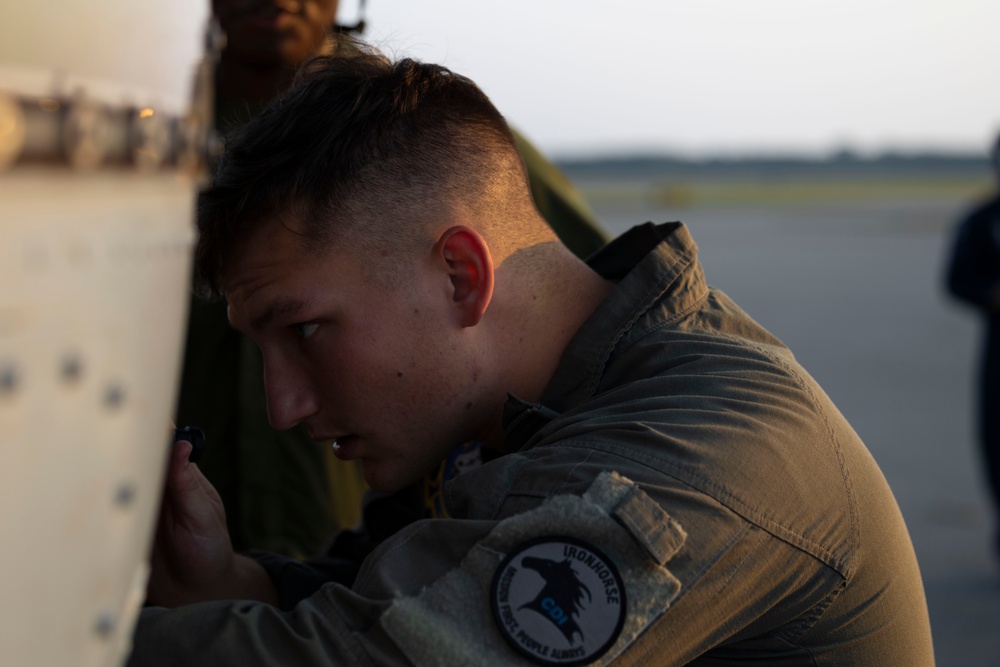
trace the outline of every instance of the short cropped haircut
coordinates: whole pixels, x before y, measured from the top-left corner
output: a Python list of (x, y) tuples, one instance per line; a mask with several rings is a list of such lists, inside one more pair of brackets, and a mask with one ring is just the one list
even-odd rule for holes
[(479, 218), (524, 218), (525, 206), (533, 210), (525, 170), (506, 120), (473, 82), (445, 68), (408, 59), (395, 62), (370, 49), (355, 45), (350, 54), (319, 57), (304, 66), (291, 90), (228, 139), (211, 185), (199, 196), (197, 269), (211, 291), (220, 294), (229, 254), (261, 224), (272, 219), (303, 235), (305, 249), (321, 249), (349, 234), (350, 250), (385, 257), (402, 246), (427, 243), (427, 223), (451, 213), (450, 206)]

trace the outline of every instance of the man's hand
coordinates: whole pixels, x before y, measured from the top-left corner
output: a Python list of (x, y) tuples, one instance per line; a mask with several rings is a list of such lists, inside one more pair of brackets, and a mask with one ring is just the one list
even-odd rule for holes
[(147, 601), (154, 605), (172, 607), (201, 601), (225, 599), (254, 599), (276, 604), (277, 594), (264, 569), (252, 560), (235, 554), (228, 534), (224, 508), (218, 493), (195, 465), (187, 460), (193, 446), (185, 440), (173, 445), (168, 466), (164, 496), (151, 560), (152, 570), (147, 590)]

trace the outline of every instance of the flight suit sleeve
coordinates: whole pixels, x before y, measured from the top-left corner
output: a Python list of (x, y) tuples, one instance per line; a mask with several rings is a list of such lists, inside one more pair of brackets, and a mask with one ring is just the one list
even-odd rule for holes
[(339, 665), (538, 664), (548, 659), (607, 665), (637, 640), (676, 598), (681, 586), (666, 565), (684, 543), (684, 530), (632, 483), (614, 473), (604, 473), (585, 494), (553, 496), (531, 509), (502, 520), (425, 520), (411, 526), (381, 546), (365, 563), (353, 589), (330, 583), (289, 611), (261, 603), (238, 601), (204, 603), (172, 609), (144, 609), (136, 628), (130, 667), (170, 665)]
[(348, 559), (332, 557), (321, 557), (304, 561), (293, 559), (283, 555), (260, 551), (253, 550), (242, 553), (263, 567), (278, 592), (278, 607), (284, 610), (291, 610), (301, 601), (316, 593), (326, 583), (338, 583), (349, 587), (357, 575), (360, 564)]
[[(196, 667), (218, 665), (270, 666), (293, 665), (304, 667), (339, 665), (374, 665), (360, 639), (389, 603), (361, 599), (346, 588), (331, 584), (335, 590), (313, 596), (287, 612), (263, 603), (244, 601), (225, 601), (194, 604), (173, 609), (147, 608), (140, 615), (133, 638), (133, 651), (127, 664), (131, 667)], [(398, 653), (394, 662), (380, 662), (376, 664), (408, 664)]]

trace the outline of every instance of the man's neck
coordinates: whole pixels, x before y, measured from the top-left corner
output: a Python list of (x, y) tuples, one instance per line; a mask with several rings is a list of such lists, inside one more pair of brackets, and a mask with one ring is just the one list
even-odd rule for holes
[[(496, 280), (506, 283), (503, 290), (507, 295), (499, 306), (497, 327), (503, 389), (525, 401), (538, 402), (555, 374), (563, 353), (572, 339), (605, 298), (610, 294), (614, 286), (591, 269), (558, 242), (546, 253), (544, 270), (538, 273), (521, 271), (516, 267), (501, 267)], [(502, 408), (486, 440), (488, 445), (502, 449)]]
[(219, 97), (249, 102), (268, 103), (289, 88), (299, 66), (310, 58), (333, 53), (340, 43), (331, 34), (327, 34), (320, 42), (311, 46), (309, 54), (299, 62), (292, 63), (282, 62), (278, 59), (268, 62), (253, 63), (234, 57), (227, 51), (222, 52), (217, 73), (216, 91)]
[(217, 93), (220, 98), (264, 103), (273, 99), (289, 87), (295, 72), (294, 68), (283, 64), (273, 65), (252, 65), (228, 57), (223, 53), (218, 69), (217, 80)]

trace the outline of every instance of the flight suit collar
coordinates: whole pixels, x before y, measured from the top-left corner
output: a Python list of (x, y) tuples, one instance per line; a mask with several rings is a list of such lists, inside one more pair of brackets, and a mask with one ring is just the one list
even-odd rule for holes
[(585, 322), (566, 348), (555, 373), (538, 404), (525, 402), (510, 394), (504, 410), (504, 450), (517, 451), (544, 425), (560, 414), (594, 395), (617, 343), (639, 325), (641, 317), (655, 306), (661, 309), (667, 318), (683, 316), (701, 302), (708, 292), (697, 258), (697, 247), (686, 227), (680, 222), (657, 224), (647, 222), (624, 233), (588, 260), (588, 265), (605, 278), (618, 284)]

